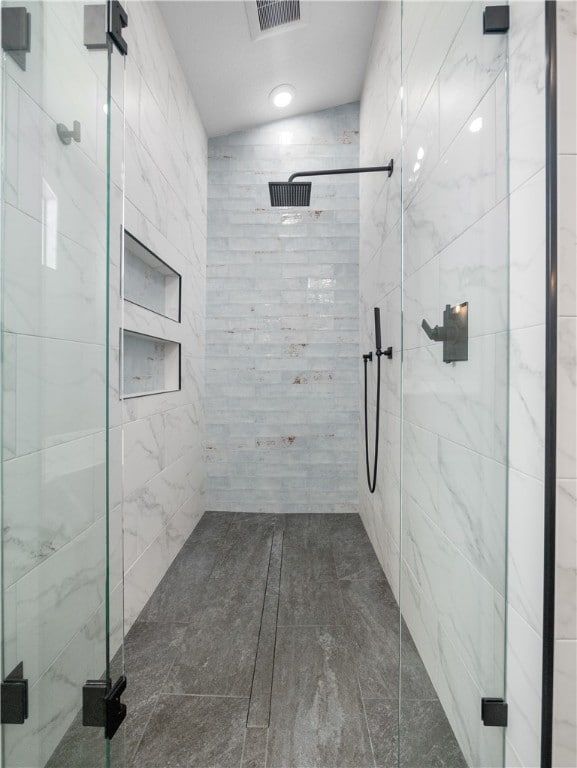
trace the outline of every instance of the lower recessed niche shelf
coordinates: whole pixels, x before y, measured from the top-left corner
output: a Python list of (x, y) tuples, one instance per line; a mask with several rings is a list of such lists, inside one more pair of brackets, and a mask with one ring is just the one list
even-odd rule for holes
[(131, 331), (123, 330), (123, 373), (121, 385), (122, 396), (124, 399), (180, 390), (181, 386), (180, 363), (181, 347), (179, 343)]

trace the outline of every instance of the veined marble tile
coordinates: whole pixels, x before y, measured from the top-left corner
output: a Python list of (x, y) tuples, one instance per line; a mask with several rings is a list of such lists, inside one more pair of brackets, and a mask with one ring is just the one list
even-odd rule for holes
[(507, 543), (506, 539), (507, 525), (507, 470), (504, 464), (484, 457), (447, 440), (439, 439), (438, 453), (439, 499), (437, 509), (429, 512), (443, 532), (493, 586), (503, 596), (506, 592), (505, 576)]
[[(427, 3), (416, 4), (420, 11), (419, 15), (417, 7), (408, 20), (408, 24), (419, 24), (421, 29), (412, 53), (406, 64), (403, 79), (403, 86), (406, 93), (409, 132), (414, 123), (430, 88), (441, 67), (446, 56), (462, 24), (470, 4), (465, 2), (454, 3), (450, 2)], [(405, 44), (409, 47), (408, 41), (414, 38), (414, 32), (408, 29), (404, 34)]]
[(50, 253), (46, 252), (42, 224), (7, 204), (5, 210), (4, 273), (5, 329), (12, 332), (100, 344), (105, 344), (105, 282), (106, 266), (104, 254), (92, 252), (64, 236), (54, 233)]
[(438, 623), (442, 626), (464, 660), (470, 674), (482, 689), (493, 689), (499, 681), (496, 653), (503, 655), (504, 627), (502, 618), (497, 610), (493, 588), (442, 533), (416, 504), (405, 497), (403, 505), (403, 520), (404, 524), (403, 543), (404, 556), (426, 598), (434, 607)]
[[(411, 275), (405, 279), (403, 289), (403, 349), (411, 349), (416, 347), (429, 346), (436, 343), (428, 339), (428, 338), (421, 326), (422, 319), (426, 319), (432, 327), (443, 322), (439, 314), (445, 306), (440, 303), (440, 259), (436, 257), (431, 259)], [(457, 294), (454, 304), (461, 301), (461, 294)]]
[(540, 760), (540, 731), (542, 639), (521, 617), (510, 605), (508, 609), (507, 676), (507, 698), (509, 706), (509, 721), (507, 731), (508, 739), (525, 766), (538, 765)]
[[(46, 221), (47, 237), (54, 238), (59, 233), (66, 236), (93, 252), (100, 252), (105, 246), (106, 218), (105, 214), (106, 192), (105, 174), (83, 151), (80, 144), (73, 142), (68, 146), (62, 144), (56, 132), (56, 125), (24, 91), (20, 91), (19, 108), (20, 129), (18, 140), (18, 205), (22, 211), (39, 221)], [(49, 267), (52, 256), (47, 250), (45, 256)]]
[(503, 461), (503, 447), (500, 440), (500, 427), (499, 416), (502, 403), (506, 403), (506, 390), (500, 383), (497, 374), (498, 369), (505, 361), (504, 352), (491, 335), (469, 340), (469, 361), (447, 365), (442, 360), (442, 350), (440, 344), (407, 351), (405, 355), (404, 392), (404, 412), (406, 420), (488, 457)]
[(141, 72), (143, 79), (148, 85), (164, 114), (167, 114), (168, 104), (168, 90), (170, 65), (175, 63), (175, 54), (168, 41), (168, 35), (159, 11), (155, 4), (144, 2), (134, 2), (130, 10), (130, 23), (126, 30), (125, 36), (131, 51), (131, 58)]
[[(104, 607), (100, 607), (70, 640), (63, 651), (37, 682), (29, 687), (29, 717), (23, 726), (6, 729), (4, 733), (4, 746), (7, 761), (14, 766), (42, 766), (46, 764), (70, 724), (82, 706), (82, 687), (87, 679), (98, 679), (105, 668)], [(105, 767), (105, 748), (102, 742), (101, 764), (96, 757), (92, 741), (79, 746), (81, 764)]]
[[(545, 320), (545, 292), (543, 288), (543, 274), (546, 244), (545, 223), (545, 173), (544, 168), (510, 195), (510, 325), (512, 329), (523, 328), (543, 324)], [(526, 226), (528, 221), (532, 223), (531, 227)]]
[(559, 317), (558, 322), (557, 414), (557, 475), (561, 478), (575, 478), (577, 474), (577, 328), (577, 317)]
[(168, 184), (150, 156), (129, 127), (126, 131), (126, 178), (132, 180), (127, 183), (126, 196), (161, 233), (166, 235), (168, 226), (168, 211), (165, 203), (168, 193)]
[(557, 532), (556, 555), (556, 599), (555, 618), (556, 626), (555, 633), (557, 639), (570, 639), (575, 640), (577, 636), (577, 532), (575, 512), (577, 501), (577, 480), (557, 480)]
[(436, 168), (414, 198), (410, 201), (405, 213), (405, 275), (411, 274), (494, 207), (507, 194), (504, 173), (506, 128), (505, 115), (501, 113), (501, 100), (503, 96), (503, 79), (501, 75), (474, 110), (467, 124), (461, 130), (444, 155)]
[(509, 428), (510, 432), (509, 451), (509, 460), (512, 467), (533, 477), (543, 478), (544, 424), (544, 405), (545, 365), (544, 355), (545, 343), (543, 325), (532, 328), (512, 331), (510, 335), (510, 383)]
[(18, 202), (18, 187), (19, 183), (18, 168), (19, 117), (19, 89), (12, 78), (6, 73), (4, 92), (4, 145), (5, 162), (4, 177), (4, 201), (10, 205), (17, 206)]
[(543, 537), (544, 493), (543, 482), (510, 468), (509, 475), (508, 549), (508, 601), (517, 612), (538, 634), (542, 634), (543, 592)]
[(441, 153), (445, 150), (471, 114), (488, 89), (506, 64), (507, 46), (507, 38), (503, 35), (482, 35), (484, 6), (474, 2), (469, 5), (466, 16), (451, 46), (440, 71), (440, 137)]
[(509, 155), (510, 188), (512, 192), (544, 166), (545, 158), (545, 41), (543, 5), (539, 4), (533, 7), (537, 9), (540, 5), (541, 13), (537, 12), (534, 17), (532, 11), (522, 10), (531, 7), (531, 2), (519, 3), (519, 10), (512, 8), (511, 31), (515, 20), (515, 15), (522, 13), (532, 14), (531, 20), (527, 19), (521, 24), (517, 21), (517, 27), (522, 30), (517, 46), (512, 50), (509, 61), (509, 96), (508, 100), (510, 144)]
[(104, 347), (94, 345), (21, 335), (14, 346), (15, 359), (5, 357), (5, 366), (16, 371), (16, 427), (17, 451), (19, 455), (67, 442), (101, 431), (105, 425), (105, 370)]
[(575, 64), (577, 57), (577, 15), (575, 3), (565, 0), (557, 5), (557, 52), (558, 60), (557, 71), (559, 92), (563, 96), (559, 99), (558, 108), (558, 153), (563, 154), (577, 154), (577, 120), (576, 116), (577, 106), (577, 98), (575, 88)]
[(165, 467), (165, 439), (162, 416), (159, 414), (130, 423), (124, 426), (124, 482), (125, 492), (129, 493), (140, 487)]
[(105, 539), (104, 520), (101, 519), (60, 550), (18, 581), (16, 586), (18, 647), (31, 685), (40, 677), (97, 609), (104, 597), (105, 581)]
[(575, 213), (577, 206), (577, 156), (562, 155), (557, 158), (559, 199), (558, 222), (558, 311), (560, 316), (575, 316), (577, 312), (577, 227)]
[(577, 641), (573, 640), (555, 640), (555, 683), (553, 764), (559, 768), (571, 768), (577, 757), (577, 699), (575, 691), (575, 680), (577, 676)]
[(436, 166), (440, 155), (439, 92), (439, 78), (436, 77), (407, 138), (403, 148), (403, 160), (406, 175), (404, 180), (403, 197), (405, 202), (413, 197)]
[[(443, 309), (446, 304), (454, 305), (465, 301), (469, 302), (468, 315), (469, 338), (507, 330), (508, 321), (509, 287), (508, 273), (509, 269), (509, 245), (508, 238), (507, 201), (502, 201), (443, 250), (439, 258), (439, 297), (436, 312)], [(423, 333), (420, 329), (422, 344), (423, 340)]]
[(96, 504), (95, 485), (101, 478), (97, 458), (97, 445), (102, 436), (95, 435), (29, 454), (4, 463), (4, 585), (12, 584), (76, 537), (80, 533), (91, 526), (93, 522), (103, 511)]

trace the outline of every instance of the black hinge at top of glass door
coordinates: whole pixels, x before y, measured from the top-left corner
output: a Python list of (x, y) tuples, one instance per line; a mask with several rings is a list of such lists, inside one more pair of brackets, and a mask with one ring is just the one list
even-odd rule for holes
[(128, 26), (128, 16), (126, 11), (119, 0), (109, 0), (109, 2), (95, 5), (90, 4), (84, 6), (84, 45), (90, 50), (106, 50), (112, 41), (122, 55), (127, 55), (128, 47), (127, 43), (123, 36), (123, 30)]
[(127, 27), (128, 23), (128, 15), (126, 11), (119, 0), (108, 0), (107, 32), (109, 37), (122, 55), (127, 55), (128, 49), (127, 43), (123, 36), (123, 29)]

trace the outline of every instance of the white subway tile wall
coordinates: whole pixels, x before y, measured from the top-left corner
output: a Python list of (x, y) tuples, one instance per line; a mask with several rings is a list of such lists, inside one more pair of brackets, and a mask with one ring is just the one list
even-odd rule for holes
[(207, 388), (207, 509), (253, 512), (357, 512), (358, 346), (358, 246), (359, 220), (358, 175), (312, 179), (311, 208), (271, 208), (267, 182), (285, 180), (294, 171), (357, 166), (359, 157), (359, 106), (355, 103), (320, 112), (283, 120), (262, 127), (209, 140), (209, 185), (206, 364)]

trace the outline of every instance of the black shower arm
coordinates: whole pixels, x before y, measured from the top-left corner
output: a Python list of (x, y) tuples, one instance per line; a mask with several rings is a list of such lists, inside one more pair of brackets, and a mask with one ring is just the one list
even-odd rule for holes
[(386, 166), (351, 168), (328, 170), (310, 171), (293, 173), (288, 180), (290, 184), (295, 178), (302, 177), (329, 175), (354, 174), (373, 172), (388, 172), (389, 178), (393, 172), (393, 160), (391, 159), (390, 163)]

